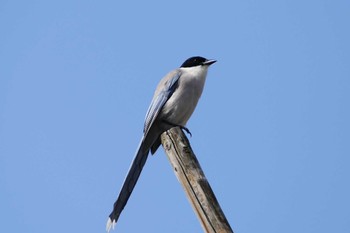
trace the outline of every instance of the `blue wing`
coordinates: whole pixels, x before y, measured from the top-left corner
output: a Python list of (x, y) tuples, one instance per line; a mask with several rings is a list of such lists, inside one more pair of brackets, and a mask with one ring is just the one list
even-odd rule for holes
[(167, 80), (164, 84), (158, 95), (154, 97), (152, 101), (146, 114), (145, 122), (144, 127), (144, 134), (148, 134), (147, 133), (163, 107), (175, 90), (177, 86), (177, 82), (181, 75), (181, 74), (180, 70), (173, 75), (169, 78)]

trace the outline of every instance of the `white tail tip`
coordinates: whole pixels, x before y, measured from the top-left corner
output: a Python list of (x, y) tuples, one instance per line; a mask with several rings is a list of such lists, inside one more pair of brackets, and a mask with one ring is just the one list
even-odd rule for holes
[(114, 219), (112, 223), (111, 217), (110, 219), (109, 217), (106, 225), (106, 231), (109, 232), (111, 228), (114, 229), (116, 221)]

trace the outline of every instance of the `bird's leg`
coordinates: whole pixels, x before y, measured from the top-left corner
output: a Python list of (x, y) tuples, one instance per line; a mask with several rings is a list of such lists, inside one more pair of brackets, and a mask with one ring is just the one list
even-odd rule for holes
[(192, 136), (192, 135), (190, 131), (187, 127), (180, 125), (176, 124), (163, 120), (163, 122), (174, 127), (178, 127), (183, 130), (188, 134), (190, 135), (191, 138)]

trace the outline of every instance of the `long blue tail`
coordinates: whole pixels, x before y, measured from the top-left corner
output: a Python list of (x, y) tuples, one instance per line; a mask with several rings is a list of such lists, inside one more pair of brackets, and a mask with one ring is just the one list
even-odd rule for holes
[(143, 137), (139, 146), (135, 156), (132, 162), (118, 197), (114, 205), (113, 210), (110, 215), (105, 229), (109, 232), (109, 230), (114, 226), (126, 204), (137, 182), (141, 172), (147, 159), (149, 151), (149, 148), (145, 148), (144, 141)]

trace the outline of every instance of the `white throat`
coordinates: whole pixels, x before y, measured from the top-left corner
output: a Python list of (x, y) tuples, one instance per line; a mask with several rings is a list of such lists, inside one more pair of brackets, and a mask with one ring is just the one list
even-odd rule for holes
[(190, 76), (194, 78), (203, 79), (203, 78), (205, 79), (207, 74), (208, 68), (208, 66), (197, 66), (193, 67), (182, 67), (180, 68), (183, 73)]

